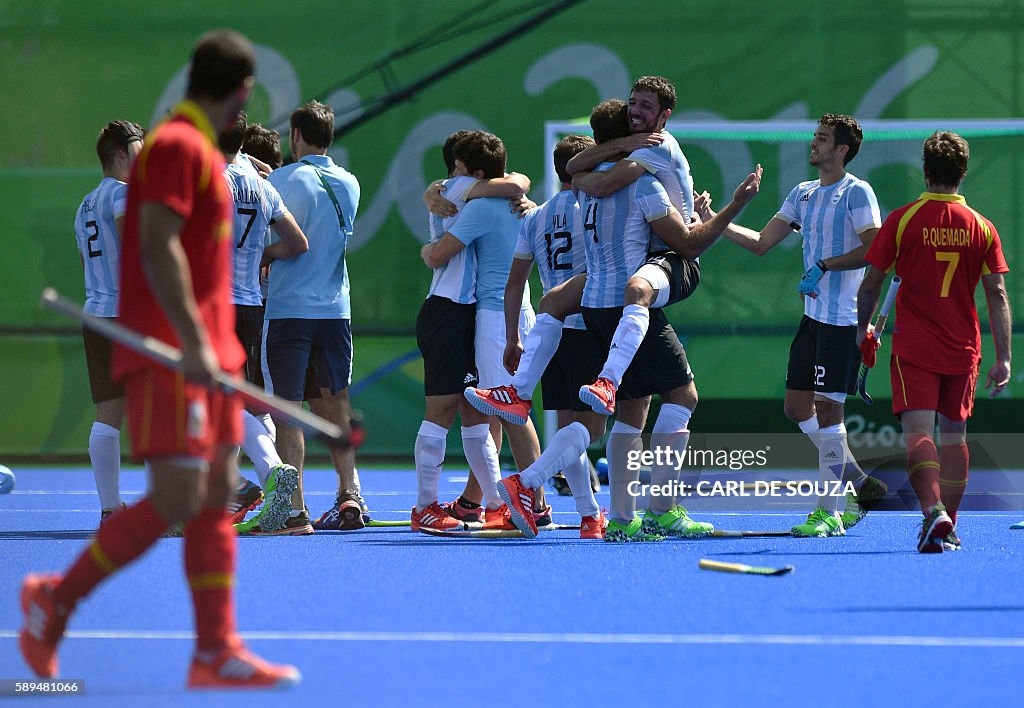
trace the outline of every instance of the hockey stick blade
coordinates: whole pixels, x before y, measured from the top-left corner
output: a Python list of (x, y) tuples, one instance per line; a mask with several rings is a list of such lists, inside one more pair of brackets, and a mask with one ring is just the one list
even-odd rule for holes
[(786, 575), (793, 571), (794, 567), (789, 565), (778, 568), (760, 567), (737, 563), (723, 562), (706, 559), (700, 559), (699, 564), (699, 569), (721, 572), (743, 574), (774, 576)]

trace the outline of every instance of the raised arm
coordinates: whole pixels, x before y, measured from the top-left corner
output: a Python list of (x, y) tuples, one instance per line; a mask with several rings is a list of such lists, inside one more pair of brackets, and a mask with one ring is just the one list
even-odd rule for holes
[(600, 172), (580, 172), (573, 177), (572, 187), (597, 197), (603, 197), (608, 196), (626, 187), (640, 178), (647, 171), (644, 166), (627, 158), (621, 160), (608, 170)]
[(661, 133), (636, 133), (626, 136), (609, 140), (597, 145), (590, 146), (578, 153), (570, 159), (566, 166), (566, 170), (569, 175), (575, 175), (580, 172), (589, 171), (601, 163), (612, 159), (622, 154), (627, 154), (639, 149), (658, 145), (665, 139)]
[(999, 273), (982, 276), (982, 281), (988, 309), (990, 325), (995, 345), (996, 360), (991, 366), (987, 376), (985, 387), (991, 389), (990, 398), (1000, 394), (1009, 382), (1011, 373), (1012, 316), (1003, 274)]

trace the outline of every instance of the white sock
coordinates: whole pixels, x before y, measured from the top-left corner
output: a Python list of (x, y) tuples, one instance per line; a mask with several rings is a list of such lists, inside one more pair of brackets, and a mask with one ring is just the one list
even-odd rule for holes
[(414, 457), (417, 476), (417, 512), (437, 501), (438, 497), (438, 485), (446, 450), (447, 429), (424, 419), (419, 429), (414, 448)]
[(820, 430), (816, 416), (814, 416), (804, 421), (798, 422), (798, 427), (803, 433), (807, 435), (817, 449), (819, 446)]
[(614, 333), (608, 356), (599, 377), (610, 379), (618, 388), (626, 370), (628, 369), (648, 330), (650, 318), (648, 308), (635, 304), (625, 306), (621, 317)]
[(120, 453), (120, 431), (115, 427), (99, 422), (93, 422), (89, 438), (88, 449), (102, 510), (117, 509), (122, 503), (119, 491)]
[(462, 435), (464, 452), (472, 472), (481, 488), (484, 505), (489, 509), (495, 509), (503, 504), (497, 492), (497, 485), (501, 478), (500, 468), (497, 450), (491, 437), (488, 422), (468, 427), (462, 427)]
[(258, 417), (263, 423), (269, 434), (272, 442), (276, 443), (276, 426), (270, 413), (266, 413)]
[[(661, 459), (665, 464), (652, 464), (652, 486), (678, 481), (683, 470), (678, 461), (686, 449), (690, 434), (687, 427), (693, 411), (685, 406), (667, 403), (662, 405), (652, 431), (651, 443), (653, 449), (662, 451)], [(652, 511), (659, 514), (667, 512), (676, 502), (677, 496), (656, 496), (652, 494), (649, 505)]]
[(582, 516), (596, 516), (600, 509), (592, 490), (590, 476), (590, 462), (584, 451), (577, 460), (564, 468), (564, 475), (573, 495), (577, 512)]
[(521, 399), (530, 400), (539, 381), (559, 346), (563, 322), (546, 313), (538, 315), (536, 323), (524, 342), (524, 348), (518, 368), (513, 378), (512, 384)]
[[(833, 483), (841, 479), (849, 457), (849, 453), (846, 443), (846, 432), (845, 425), (841, 423), (837, 425), (821, 428), (819, 432), (819, 478), (821, 482)], [(838, 510), (841, 497), (834, 495), (819, 496), (819, 506), (834, 513)]]
[(283, 463), (275, 447), (274, 442), (262, 418), (258, 418), (247, 411), (243, 410), (243, 421), (244, 435), (242, 449), (253, 463), (261, 487), (265, 487), (272, 467)]
[(523, 484), (535, 490), (541, 487), (556, 473), (579, 461), (580, 455), (585, 452), (590, 443), (590, 436), (587, 427), (577, 421), (558, 430), (536, 461), (525, 469), (520, 475)]
[(627, 460), (631, 451), (641, 451), (643, 445), (641, 430), (617, 420), (612, 427), (607, 444), (607, 453), (611, 499), (611, 515), (614, 520), (629, 523), (636, 517), (636, 497), (628, 493), (629, 482), (639, 481), (640, 471), (638, 465), (631, 464), (638, 469), (633, 470), (627, 469)]

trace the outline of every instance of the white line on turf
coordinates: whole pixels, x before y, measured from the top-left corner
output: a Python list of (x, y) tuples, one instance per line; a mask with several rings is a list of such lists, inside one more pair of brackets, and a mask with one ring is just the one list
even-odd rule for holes
[[(924, 647), (947, 648), (1024, 648), (1024, 637), (965, 637), (916, 635), (846, 635), (752, 634), (653, 634), (631, 633), (538, 633), (463, 632), (391, 632), (347, 631), (319, 632), (286, 631), (252, 631), (240, 633), (246, 640), (364, 642), (497, 643), (676, 645), (746, 645)], [(189, 631), (147, 631), (80, 630), (67, 632), (66, 637), (74, 639), (141, 640), (193, 640), (195, 635)], [(12, 639), (18, 636), (16, 631), (0, 630), (0, 639)]]

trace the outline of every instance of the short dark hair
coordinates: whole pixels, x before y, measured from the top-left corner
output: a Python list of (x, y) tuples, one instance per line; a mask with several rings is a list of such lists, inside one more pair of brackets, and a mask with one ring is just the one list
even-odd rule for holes
[(258, 123), (254, 123), (247, 126), (243, 143), (243, 149), (245, 153), (267, 164), (273, 169), (277, 169), (283, 164), (280, 135), (276, 130), (271, 130)]
[(319, 148), (328, 148), (334, 141), (334, 112), (332, 108), (313, 99), (291, 113), (290, 124), (292, 130), (298, 129), (303, 140), (310, 145)]
[(628, 104), (620, 99), (608, 99), (595, 106), (591, 113), (590, 122), (596, 143), (600, 144), (615, 138), (626, 136), (630, 134), (630, 127), (628, 115)]
[(224, 99), (242, 86), (246, 79), (254, 75), (255, 65), (255, 52), (251, 42), (243, 35), (230, 29), (218, 29), (206, 33), (199, 39), (192, 52), (186, 95), (190, 98), (203, 98), (218, 101)]
[(483, 131), (472, 131), (469, 135), (456, 143), (453, 149), (453, 154), (455, 158), (463, 163), (470, 174), (479, 170), (483, 171), (485, 178), (498, 178), (504, 176), (507, 159), (506, 149), (501, 139), (494, 135)]
[(671, 109), (674, 110), (677, 100), (677, 94), (673, 83), (661, 76), (642, 76), (636, 80), (632, 88), (632, 92), (648, 92), (655, 93), (658, 97), (661, 110)]
[(246, 131), (247, 123), (246, 113), (241, 110), (233, 125), (218, 135), (219, 147), (225, 155), (233, 155), (239, 152), (244, 141)]
[(144, 132), (140, 125), (131, 121), (117, 120), (109, 123), (100, 131), (96, 146), (97, 154), (104, 170), (110, 169), (119, 151), (127, 152), (129, 144), (135, 141), (144, 141)]
[(933, 185), (948, 187), (958, 187), (963, 180), (967, 172), (970, 153), (968, 142), (957, 133), (945, 131), (936, 131), (923, 143), (923, 165), (926, 182)]
[(835, 145), (846, 145), (849, 149), (844, 159), (844, 166), (854, 159), (858, 153), (863, 140), (862, 130), (856, 119), (850, 116), (841, 114), (825, 114), (818, 120), (818, 125), (833, 128)]
[(563, 184), (568, 184), (572, 182), (572, 176), (567, 173), (566, 168), (568, 161), (585, 149), (595, 144), (594, 138), (585, 135), (571, 134), (563, 138), (556, 145), (553, 152), (553, 160), (556, 173)]
[(446, 140), (442, 148), (442, 154), (445, 165), (447, 176), (451, 177), (455, 168), (454, 146), (461, 140), (469, 136), (473, 131), (466, 129), (453, 132)]

